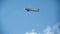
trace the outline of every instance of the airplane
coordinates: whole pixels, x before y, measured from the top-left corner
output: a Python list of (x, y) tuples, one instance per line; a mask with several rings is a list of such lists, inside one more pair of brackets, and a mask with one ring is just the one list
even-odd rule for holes
[(39, 8), (37, 9), (25, 8), (23, 9), (26, 10), (28, 12), (32, 11), (33, 12), (39, 12)]

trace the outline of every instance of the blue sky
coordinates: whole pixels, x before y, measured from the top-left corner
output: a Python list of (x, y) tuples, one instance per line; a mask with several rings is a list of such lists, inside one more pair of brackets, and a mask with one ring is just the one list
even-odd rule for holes
[[(51, 26), (51, 27), (58, 22), (59, 22), (58, 18), (59, 20), (58, 16), (59, 18), (58, 11), (58, 4), (57, 0), (2, 0), (1, 2), (0, 0), (1, 4), (0, 3), (1, 7), (0, 5), (1, 9), (0, 12), (1, 10), (1, 26), (3, 34), (23, 34), (28, 31), (29, 32), (33, 29), (35, 29), (38, 33), (39, 31), (42, 32), (42, 30), (46, 28), (47, 26)], [(40, 12), (27, 12), (23, 9), (26, 7), (29, 7), (33, 9), (35, 9), (39, 8), (40, 10)]]

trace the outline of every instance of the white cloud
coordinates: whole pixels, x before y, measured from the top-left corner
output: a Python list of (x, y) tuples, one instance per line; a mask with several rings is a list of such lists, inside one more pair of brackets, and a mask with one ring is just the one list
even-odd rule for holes
[(60, 34), (60, 23), (55, 24), (54, 27), (53, 25), (54, 33), (59, 34)]
[(60, 23), (56, 23), (58, 24), (53, 25), (53, 27), (48, 26), (44, 31), (43, 29), (43, 34), (60, 34)]
[(24, 34), (36, 34), (38, 33), (34, 31), (36, 30), (32, 29), (32, 32), (27, 32)]
[(25, 34), (29, 34), (27, 31)]
[(43, 34), (54, 34), (54, 32), (53, 32), (51, 27), (49, 25), (43, 32)]
[(32, 32), (27, 32), (24, 34), (60, 34), (60, 23), (58, 23), (52, 26), (53, 27), (48, 26), (44, 29), (42, 33), (41, 32), (37, 33), (33, 31), (35, 31), (33, 28)]

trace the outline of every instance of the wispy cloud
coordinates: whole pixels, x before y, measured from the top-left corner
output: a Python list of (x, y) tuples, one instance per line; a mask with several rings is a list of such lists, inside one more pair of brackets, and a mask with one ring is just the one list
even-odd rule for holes
[(47, 26), (47, 27), (44, 31), (43, 29), (43, 34), (60, 34), (60, 23), (58, 23), (52, 26), (53, 27)]
[(54, 34), (54, 32), (53, 32), (51, 27), (49, 25), (44, 31), (43, 29), (43, 34)]
[(54, 33), (59, 34), (60, 34), (60, 23), (58, 23), (53, 26)]
[(53, 27), (48, 26), (44, 29), (42, 33), (40, 32), (41, 33), (37, 33), (33, 31), (29, 33), (30, 32), (26, 32), (26, 34), (35, 34), (33, 33), (38, 34), (60, 34), (60, 23), (58, 23), (52, 26)]

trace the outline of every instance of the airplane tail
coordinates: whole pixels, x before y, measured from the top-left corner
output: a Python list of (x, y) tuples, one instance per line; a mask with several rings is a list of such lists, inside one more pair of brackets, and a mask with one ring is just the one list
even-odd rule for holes
[(39, 8), (37, 10), (39, 13)]

